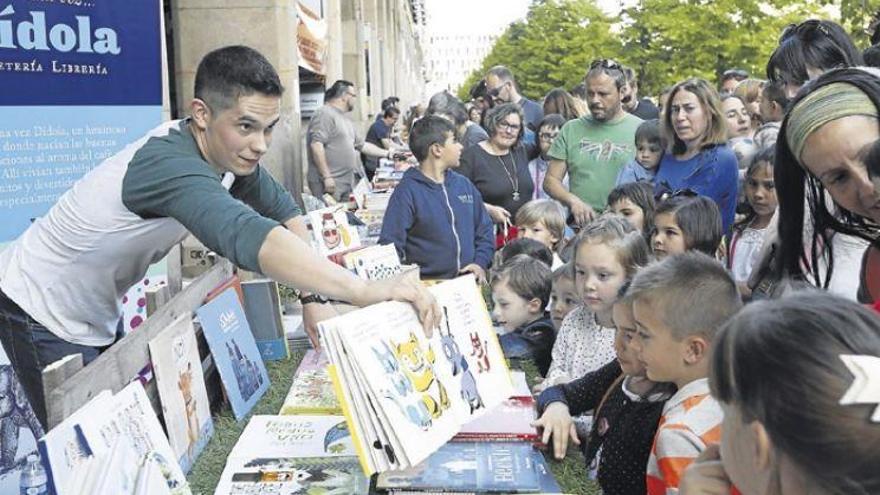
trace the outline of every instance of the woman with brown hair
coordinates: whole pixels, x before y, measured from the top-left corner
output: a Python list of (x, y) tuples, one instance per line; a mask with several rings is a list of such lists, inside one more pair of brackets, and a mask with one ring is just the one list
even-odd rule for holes
[(545, 95), (543, 102), (544, 115), (557, 114), (562, 115), (567, 121), (579, 118), (584, 114), (586, 110), (583, 104), (577, 100), (563, 88), (554, 88)]
[(655, 178), (655, 190), (656, 194), (673, 193), (687, 189), (712, 199), (718, 206), (722, 216), (723, 232), (728, 232), (734, 220), (737, 195), (738, 169), (736, 155), (727, 145), (727, 130), (718, 95), (714, 88), (706, 80), (692, 78), (676, 84), (670, 92), (668, 110), (664, 113), (661, 125), (661, 135), (669, 146), (668, 152), (664, 154)]

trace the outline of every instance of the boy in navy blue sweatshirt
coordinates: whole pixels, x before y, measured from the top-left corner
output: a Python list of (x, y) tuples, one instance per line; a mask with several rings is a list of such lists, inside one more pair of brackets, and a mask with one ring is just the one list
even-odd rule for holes
[(494, 239), (492, 223), (479, 192), (470, 180), (450, 169), (458, 167), (462, 146), (456, 139), (453, 125), (442, 117), (426, 116), (415, 123), (410, 134), (410, 149), (421, 165), (406, 171), (401, 181), (392, 194), (387, 207), (379, 240), (381, 244), (393, 243), (403, 262), (419, 264), (421, 278), (446, 279), (472, 272), (482, 283), (494, 253)]

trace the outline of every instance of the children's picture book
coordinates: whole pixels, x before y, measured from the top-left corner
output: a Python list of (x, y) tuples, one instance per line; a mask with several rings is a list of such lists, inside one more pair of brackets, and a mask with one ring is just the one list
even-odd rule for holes
[(257, 279), (240, 283), (244, 296), (244, 307), (246, 317), (260, 353), (264, 360), (281, 360), (290, 357), (289, 349), (282, 319), (281, 301), (277, 282), (269, 279)]
[(517, 397), (532, 398), (532, 394), (527, 382), (525, 372), (517, 370), (511, 370), (511, 379), (513, 383), (514, 389), (513, 397)]
[(367, 247), (347, 254), (344, 257), (346, 267), (354, 271), (360, 277), (367, 280), (382, 280), (391, 278), (402, 273), (402, 269), (400, 259), (393, 244), (386, 244)]
[(357, 230), (350, 225), (348, 221), (345, 206), (338, 205), (314, 211), (308, 213), (315, 243), (320, 253), (325, 256), (337, 254), (360, 247), (361, 244)]
[[(144, 474), (144, 468), (152, 463), (157, 465), (164, 477), (166, 493), (174, 495), (182, 495), (191, 493), (181, 468), (141, 383), (135, 380), (108, 400), (100, 404), (100, 411), (93, 411), (80, 417), (74, 428), (82, 438), (85, 447), (96, 459), (99, 469), (98, 476), (88, 476), (81, 493), (130, 493)], [(99, 488), (103, 486), (108, 488), (103, 491)]]
[(356, 456), (345, 418), (341, 416), (258, 416), (252, 417), (229, 456), (215, 494), (332, 494), (354, 494), (367, 493), (369, 482), (362, 472)]
[(293, 382), (279, 414), (285, 415), (314, 414), (343, 414), (338, 400), (327, 367), (329, 363), (325, 354), (321, 351), (310, 349), (305, 354), (294, 375)]
[(0, 347), (0, 493), (19, 493), (22, 472), (27, 469), (29, 456), (40, 455), (37, 451), (37, 441), (44, 433), (42, 426), (37, 418), (10, 362), (1, 344)]
[(204, 448), (214, 431), (199, 353), (193, 325), (191, 313), (186, 313), (173, 322), (149, 343), (149, 348), (166, 427), (170, 443), (182, 470), (186, 473)]
[(463, 426), (459, 433), (454, 437), (453, 441), (506, 441), (539, 442), (540, 438), (535, 427), (529, 424), (536, 419), (536, 410), (534, 398), (527, 398), (511, 398), (496, 406), (487, 413)]
[(222, 382), (236, 419), (241, 420), (265, 393), (269, 386), (269, 378), (263, 361), (243, 310), (234, 290), (229, 288), (196, 311), (206, 339), (219, 372)]
[(47, 473), (49, 492), (58, 495), (68, 495), (80, 493), (89, 477), (95, 477), (94, 472), (99, 463), (76, 428), (82, 418), (102, 413), (109, 406), (113, 396), (109, 390), (104, 390), (60, 423), (47, 432), (39, 441), (38, 446)]
[(445, 314), (439, 330), (427, 339), (412, 305), (395, 302), (380, 303), (322, 322), (319, 326), (329, 360), (334, 366), (331, 373), (338, 382), (338, 393), (366, 474), (411, 467), (422, 461), (448, 441), (465, 425), (505, 401), (513, 392), (509, 371), (492, 328), (490, 318), (474, 278), (469, 275), (429, 287)]
[(492, 493), (538, 493), (541, 488), (540, 472), (536, 469), (534, 450), (529, 443), (494, 442), (475, 442), (473, 443), (452, 443), (446, 444), (420, 464), (405, 470), (391, 471), (379, 474), (376, 485), (379, 490), (403, 489), (408, 490)]

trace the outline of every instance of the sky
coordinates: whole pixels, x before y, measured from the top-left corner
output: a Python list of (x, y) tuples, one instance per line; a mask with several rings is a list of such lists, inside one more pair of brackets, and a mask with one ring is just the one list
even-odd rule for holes
[[(426, 5), (429, 16), (428, 30), (433, 33), (452, 34), (493, 34), (500, 35), (509, 23), (524, 18), (531, 0), (426, 0)], [(620, 0), (597, 0), (596, 4), (605, 11), (611, 14), (619, 12)]]

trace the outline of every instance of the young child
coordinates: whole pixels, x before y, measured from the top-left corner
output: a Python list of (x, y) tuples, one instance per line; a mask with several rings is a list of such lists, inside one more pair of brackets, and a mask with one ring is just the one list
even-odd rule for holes
[(512, 241), (502, 248), (498, 256), (497, 265), (502, 265), (515, 256), (523, 254), (538, 260), (550, 267), (553, 262), (553, 253), (546, 245), (534, 239), (524, 238), (520, 238)]
[(580, 300), (578, 297), (575, 287), (573, 266), (569, 263), (567, 263), (553, 271), (552, 278), (552, 286), (550, 308), (550, 314), (554, 327), (557, 331), (561, 328), (562, 322), (566, 316), (580, 304)]
[(595, 472), (604, 494), (645, 494), (645, 480), (642, 474), (648, 461), (664, 402), (675, 392), (671, 384), (654, 382), (645, 376), (645, 369), (631, 344), (636, 332), (631, 305), (619, 300), (613, 305), (613, 319), (616, 330), (614, 343), (617, 359), (573, 382), (548, 388), (538, 398), (538, 406), (543, 415), (532, 424), (543, 429), (544, 444), (553, 438), (553, 453), (558, 460), (565, 457), (568, 440), (580, 443), (574, 432), (572, 416), (595, 409), (595, 420), (589, 434), (589, 439), (583, 447), (589, 473)]
[(750, 210), (743, 220), (735, 224), (730, 238), (726, 245), (726, 263), (743, 297), (748, 298), (752, 293), (747, 284), (754, 265), (758, 261), (763, 246), (767, 228), (777, 208), (777, 200), (773, 172), (774, 168), (775, 146), (761, 150), (747, 170), (745, 184), (745, 194)]
[[(547, 153), (558, 135), (560, 129), (566, 122), (565, 118), (559, 114), (548, 114), (541, 121), (538, 128), (538, 144), (539, 156), (530, 161), (528, 165), (529, 173), (533, 180), (534, 188), (532, 198), (537, 199), (551, 199), (543, 188), (543, 183), (549, 164)], [(568, 177), (566, 177), (562, 183), (568, 188)]]
[(518, 255), (508, 261), (493, 273), (491, 283), (493, 303), (493, 318), (509, 332), (499, 337), (505, 356), (509, 359), (529, 359), (533, 360), (541, 376), (545, 376), (550, 365), (551, 352), (555, 339), (555, 329), (551, 320), (545, 309), (549, 302), (551, 290), (551, 273), (549, 267), (540, 261), (525, 255)]
[(655, 257), (661, 259), (673, 254), (677, 254), (692, 250), (700, 251), (710, 256), (715, 256), (722, 238), (722, 223), (720, 213), (715, 202), (703, 196), (682, 194), (669, 197), (659, 203), (654, 215), (654, 232), (652, 236), (652, 246)]
[(632, 343), (640, 361), (644, 364), (647, 378), (655, 382), (672, 382), (678, 391), (665, 403), (647, 468), (647, 491), (649, 495), (664, 495), (677, 492), (679, 479), (687, 466), (710, 444), (720, 442), (719, 426), (723, 417), (719, 405), (709, 394), (708, 384), (709, 358), (713, 338), (718, 329), (740, 308), (742, 303), (734, 282), (722, 264), (702, 253), (691, 252), (669, 257), (642, 270), (635, 277), (625, 297), (632, 305), (637, 336)]
[(744, 495), (772, 493), (780, 495), (823, 494), (880, 494), (880, 447), (880, 425), (876, 412), (876, 396), (869, 397), (870, 382), (878, 377), (876, 369), (869, 369), (880, 354), (880, 317), (865, 307), (821, 291), (794, 293), (782, 299), (751, 303), (730, 321), (716, 336), (711, 360), (709, 384), (713, 397), (720, 402), (725, 417), (721, 426), (722, 445), (704, 453), (687, 471), (680, 485), (682, 495), (705, 495), (731, 492), (731, 482)]
[(608, 206), (611, 211), (623, 217), (638, 231), (642, 232), (645, 239), (649, 242), (654, 226), (654, 220), (655, 206), (653, 186), (649, 183), (643, 182), (630, 182), (615, 187), (609, 194), (607, 201)]
[(576, 239), (573, 262), (575, 286), (583, 306), (576, 308), (564, 319), (552, 351), (552, 362), (546, 379), (535, 388), (540, 391), (549, 386), (565, 383), (599, 368), (614, 358), (613, 340), (614, 334), (611, 317), (612, 307), (621, 286), (632, 277), (636, 270), (648, 262), (649, 252), (643, 237), (619, 216), (603, 216), (586, 226)]
[(517, 228), (519, 237), (537, 240), (546, 246), (553, 254), (552, 269), (556, 269), (563, 264), (556, 252), (563, 238), (565, 226), (565, 217), (564, 210), (556, 201), (549, 199), (537, 199), (528, 202), (519, 209), (515, 217), (515, 224)]
[(783, 120), (789, 101), (786, 95), (782, 82), (776, 82), (768, 81), (763, 84), (759, 106), (760, 117), (763, 123), (756, 132), (754, 139), (755, 144), (760, 149), (764, 149), (775, 145), (782, 120)]
[(663, 146), (660, 134), (659, 122), (656, 118), (641, 123), (636, 131), (635, 137), (636, 155), (634, 159), (621, 168), (616, 181), (616, 185), (641, 181), (652, 182), (663, 155)]
[(379, 243), (393, 243), (403, 262), (419, 264), (422, 278), (452, 278), (464, 273), (473, 273), (479, 281), (485, 281), (485, 274), (494, 254), (494, 241), (493, 224), (484, 206), (480, 193), (469, 180), (451, 169), (458, 167), (462, 146), (455, 138), (453, 125), (442, 117), (430, 116), (417, 120), (410, 133), (410, 148), (421, 166), (407, 170), (390, 198), (379, 239)]

